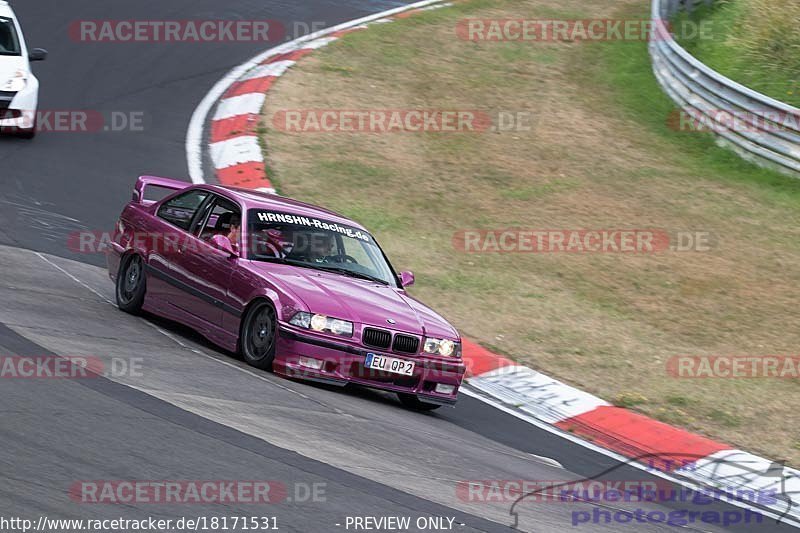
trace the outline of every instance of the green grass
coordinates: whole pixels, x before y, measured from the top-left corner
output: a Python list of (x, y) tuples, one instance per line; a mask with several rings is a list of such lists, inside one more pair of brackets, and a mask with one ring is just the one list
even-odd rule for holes
[(622, 393), (613, 398), (613, 404), (618, 407), (629, 408), (648, 403), (648, 399), (642, 395), (637, 393)]
[(683, 39), (678, 31), (679, 42), (692, 54), (712, 68), (728, 77), (753, 89), (796, 107), (800, 107), (800, 4), (795, 0), (718, 0), (712, 7), (699, 9), (690, 15), (682, 14), (676, 21), (676, 27), (687, 21), (694, 24), (707, 23), (709, 30), (706, 35), (688, 34)]
[[(800, 207), (800, 180), (746, 162), (733, 151), (717, 146), (715, 135), (703, 133), (677, 131), (669, 126), (669, 119), (677, 110), (676, 106), (660, 87), (652, 71), (652, 65), (646, 43), (617, 41), (599, 44), (586, 50), (581, 66), (586, 74), (586, 82), (601, 82), (613, 88), (616, 102), (631, 118), (658, 134), (662, 142), (666, 144), (665, 150), (675, 150), (683, 154), (681, 162), (703, 177), (754, 185), (753, 194), (764, 195), (764, 199), (785, 206)], [(646, 17), (646, 8), (638, 7), (624, 12), (620, 17)]]

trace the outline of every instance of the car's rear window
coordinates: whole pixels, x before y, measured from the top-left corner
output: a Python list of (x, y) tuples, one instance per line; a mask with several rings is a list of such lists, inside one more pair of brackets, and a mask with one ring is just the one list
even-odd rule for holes
[(21, 50), (18, 35), (13, 20), (4, 17), (0, 17), (0, 55), (6, 55), (17, 56), (21, 55)]

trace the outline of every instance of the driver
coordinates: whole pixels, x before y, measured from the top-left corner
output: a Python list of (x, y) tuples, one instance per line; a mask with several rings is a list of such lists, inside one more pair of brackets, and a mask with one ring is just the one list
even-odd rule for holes
[(315, 233), (308, 235), (309, 241), (307, 249), (307, 260), (311, 262), (322, 263), (329, 257), (336, 254), (333, 253), (334, 245), (334, 240), (331, 234), (327, 233)]

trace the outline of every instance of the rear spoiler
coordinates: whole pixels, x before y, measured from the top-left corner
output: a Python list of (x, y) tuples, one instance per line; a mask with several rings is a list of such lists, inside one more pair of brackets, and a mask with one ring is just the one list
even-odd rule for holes
[(184, 189), (192, 185), (191, 183), (183, 181), (167, 178), (152, 176), (140, 176), (137, 181), (133, 191), (132, 201), (146, 206), (155, 203), (154, 201), (145, 199), (145, 189), (150, 186), (177, 191)]

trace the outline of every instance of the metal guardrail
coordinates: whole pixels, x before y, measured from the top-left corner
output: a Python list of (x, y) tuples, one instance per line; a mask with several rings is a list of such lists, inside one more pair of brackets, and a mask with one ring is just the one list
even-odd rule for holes
[(794, 107), (750, 89), (716, 72), (695, 58), (675, 41), (668, 28), (668, 23), (679, 10), (692, 10), (702, 3), (710, 4), (711, 0), (652, 0), (652, 15), (656, 28), (649, 46), (655, 75), (663, 89), (685, 114), (717, 134), (722, 144), (731, 148), (744, 158), (761, 165), (768, 166), (795, 177), (800, 177), (800, 109)]

